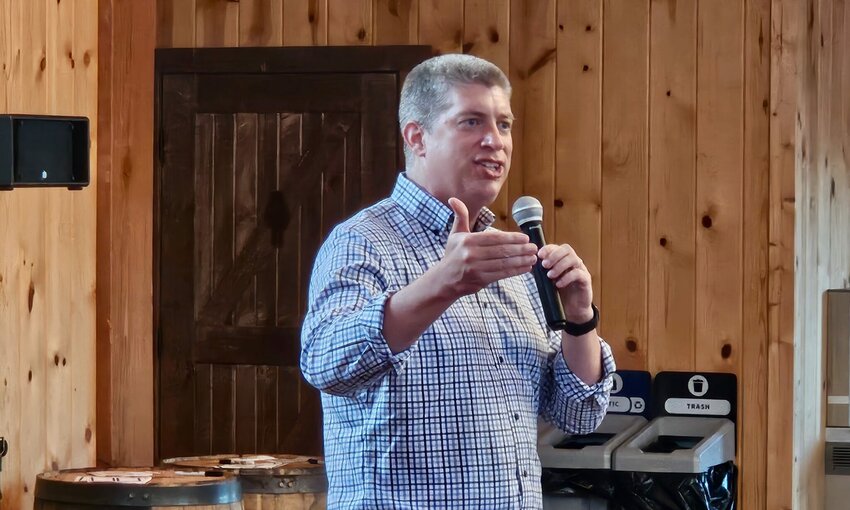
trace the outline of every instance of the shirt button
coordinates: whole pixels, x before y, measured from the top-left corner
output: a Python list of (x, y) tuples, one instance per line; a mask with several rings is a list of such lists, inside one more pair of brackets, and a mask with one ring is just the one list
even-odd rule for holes
[(503, 361), (505, 361), (503, 356), (499, 356), (498, 359), (498, 364), (501, 364), (505, 362)]
[(525, 470), (523, 470), (522, 475), (523, 477), (527, 477), (528, 475), (527, 471)]
[(516, 421), (519, 421), (520, 417), (518, 413), (515, 413), (513, 416)]

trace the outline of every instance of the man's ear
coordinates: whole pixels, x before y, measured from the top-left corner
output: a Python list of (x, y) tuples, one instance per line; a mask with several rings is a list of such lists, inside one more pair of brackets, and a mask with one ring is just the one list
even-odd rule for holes
[(413, 121), (409, 121), (403, 128), (402, 133), (405, 142), (415, 156), (420, 157), (425, 156), (424, 130), (419, 124)]

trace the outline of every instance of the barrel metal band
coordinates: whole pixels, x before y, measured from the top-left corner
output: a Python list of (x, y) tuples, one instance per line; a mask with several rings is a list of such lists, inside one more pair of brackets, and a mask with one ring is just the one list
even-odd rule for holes
[(284, 475), (274, 476), (248, 476), (242, 475), (240, 479), (242, 483), (242, 489), (244, 493), (259, 494), (280, 494), (303, 493), (322, 493), (327, 491), (327, 480), (324, 474), (308, 475), (288, 476)]
[(174, 486), (151, 486), (110, 483), (79, 483), (56, 480), (46, 480), (39, 478), (36, 484), (35, 496), (37, 500), (95, 505), (107, 505), (123, 507), (142, 507), (228, 504), (242, 501), (242, 491), (237, 478), (213, 484)]

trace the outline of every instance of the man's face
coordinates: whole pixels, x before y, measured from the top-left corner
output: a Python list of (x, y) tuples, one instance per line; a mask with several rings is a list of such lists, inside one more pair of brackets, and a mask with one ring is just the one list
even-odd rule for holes
[(430, 130), (424, 131), (422, 140), (424, 155), (421, 162), (424, 166), (421, 176), (424, 181), (420, 183), (437, 198), (444, 202), (453, 196), (463, 201), (474, 215), (481, 207), (490, 205), (496, 198), (510, 168), (512, 148), (511, 128), (513, 121), (509, 98), (501, 87), (489, 87), (478, 84), (465, 84), (453, 87), (449, 92), (449, 106), (435, 121)]

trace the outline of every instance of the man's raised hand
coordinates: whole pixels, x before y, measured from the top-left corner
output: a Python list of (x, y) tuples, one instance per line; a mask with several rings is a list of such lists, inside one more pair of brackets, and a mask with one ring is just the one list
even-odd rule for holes
[(530, 271), (537, 258), (537, 247), (522, 233), (495, 231), (471, 232), (468, 208), (462, 201), (453, 197), (448, 202), (454, 213), (454, 222), (447, 242), (445, 254), (439, 265), (443, 287), (452, 299), (456, 299), (461, 296), (474, 293), (493, 282), (505, 278), (523, 274)]

